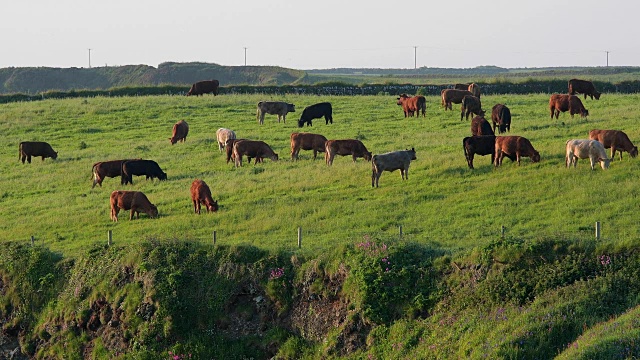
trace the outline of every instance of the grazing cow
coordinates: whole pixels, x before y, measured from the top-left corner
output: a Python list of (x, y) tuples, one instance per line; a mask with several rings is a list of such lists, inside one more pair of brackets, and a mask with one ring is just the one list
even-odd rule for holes
[(156, 206), (150, 202), (144, 193), (137, 191), (119, 191), (117, 190), (112, 192), (110, 197), (111, 213), (111, 221), (118, 222), (118, 214), (120, 209), (125, 210), (130, 210), (130, 220), (133, 220), (134, 213), (139, 220), (139, 212), (145, 212), (150, 218), (154, 218), (158, 217), (158, 210)]
[(474, 95), (467, 90), (445, 89), (441, 91), (441, 103), (443, 107), (447, 110), (447, 109), (452, 110), (452, 103), (458, 104), (462, 103), (462, 99), (463, 99), (465, 95)]
[(192, 183), (190, 190), (191, 196), (192, 201), (194, 206), (194, 212), (200, 215), (201, 211), (201, 204), (204, 204), (208, 212), (216, 212), (218, 209), (218, 205), (217, 201), (213, 200), (210, 189), (204, 181), (199, 179), (195, 179)]
[(58, 154), (47, 142), (21, 142), (19, 145), (19, 157), (24, 165), (26, 159), (28, 163), (31, 163), (31, 157), (42, 157), (42, 161), (49, 157), (55, 160)]
[(234, 131), (231, 130), (226, 128), (219, 128), (216, 132), (216, 136), (219, 147), (220, 152), (221, 151), (226, 147), (227, 141), (231, 140), (232, 139), (236, 139), (236, 135)]
[(135, 160), (142, 160), (140, 159), (125, 159), (123, 160), (113, 160), (94, 163), (92, 168), (93, 178), (93, 183), (92, 188), (94, 188), (96, 184), (101, 185), (103, 181), (106, 177), (116, 177), (122, 175), (122, 163), (126, 161)]
[(601, 93), (595, 90), (594, 84), (590, 81), (575, 79), (571, 79), (568, 83), (568, 92), (570, 95), (574, 95), (578, 93), (584, 94), (584, 99), (586, 100), (588, 94), (593, 101), (594, 96), (596, 100), (599, 100)]
[(584, 108), (584, 107), (581, 101), (577, 96), (565, 94), (554, 94), (550, 96), (549, 106), (550, 114), (552, 120), (555, 114), (556, 119), (558, 119), (560, 112), (564, 112), (569, 111), (572, 118), (573, 118), (574, 114), (579, 114), (583, 117), (589, 116), (588, 110)]
[(345, 140), (329, 140), (325, 142), (325, 161), (327, 165), (332, 165), (335, 155), (345, 156), (352, 155), (353, 161), (354, 163), (358, 157), (362, 157), (367, 161), (371, 161), (372, 153), (368, 151), (364, 144), (360, 140), (350, 139)]
[(566, 166), (569, 167), (572, 165), (576, 167), (578, 159), (584, 159), (589, 158), (590, 160), (591, 169), (595, 170), (595, 164), (599, 162), (603, 171), (609, 167), (611, 159), (607, 158), (604, 146), (598, 140), (584, 139), (573, 139), (566, 142)]
[(322, 135), (318, 134), (306, 133), (301, 133), (295, 132), (290, 135), (291, 145), (291, 156), (292, 160), (298, 160), (299, 150), (313, 150), (313, 158), (315, 161), (318, 152), (325, 152), (325, 142), (328, 140)]
[(420, 114), (421, 111), (424, 118), (426, 116), (426, 99), (423, 95), (418, 95), (414, 97), (411, 97), (406, 94), (401, 94), (397, 99), (397, 105), (402, 106), (405, 117), (413, 117), (415, 111), (417, 118)]
[(215, 97), (217, 94), (218, 96), (219, 80), (207, 80), (203, 81), (200, 81), (193, 84), (192, 85), (186, 96), (196, 95), (196, 96), (205, 94), (209, 93), (213, 93)]
[(522, 157), (530, 157), (532, 162), (540, 162), (540, 156), (539, 152), (535, 150), (529, 140), (520, 136), (500, 136), (495, 138), (495, 155), (494, 166), (496, 167), (502, 164), (502, 160), (506, 156), (510, 158), (515, 155), (516, 160), (519, 166)]
[(327, 102), (322, 102), (307, 107), (302, 111), (301, 117), (298, 121), (298, 127), (303, 127), (305, 122), (307, 123), (307, 126), (312, 126), (312, 120), (315, 119), (320, 118), (324, 116), (326, 124), (333, 123), (332, 112), (332, 107), (331, 103)]
[(638, 155), (638, 149), (630, 140), (625, 132), (617, 130), (602, 130), (594, 129), (589, 132), (589, 137), (590, 139), (599, 141), (606, 148), (611, 148), (611, 161), (614, 160), (616, 151), (619, 151), (620, 155), (620, 160), (622, 160), (622, 152), (624, 151), (628, 152), (631, 157), (634, 158)]
[(463, 147), (466, 160), (468, 165), (470, 169), (474, 169), (473, 164), (474, 156), (475, 154), (483, 156), (487, 155), (491, 155), (491, 163), (494, 164), (495, 144), (495, 135), (485, 135), (483, 136), (479, 136), (465, 137), (463, 140)]
[(129, 184), (127, 183), (133, 184), (133, 175), (140, 176), (145, 174), (147, 181), (150, 177), (152, 179), (157, 178), (160, 180), (167, 180), (167, 174), (160, 169), (159, 165), (155, 161), (149, 160), (130, 160), (122, 162), (121, 179), (121, 184), (124, 185)]
[(275, 153), (269, 145), (262, 141), (247, 140), (243, 140), (234, 142), (233, 149), (233, 155), (236, 167), (242, 166), (242, 156), (245, 155), (249, 158), (256, 158), (256, 164), (260, 161), (257, 159), (269, 158), (273, 161), (278, 161), (278, 154)]
[(416, 160), (416, 152), (414, 148), (410, 150), (397, 151), (373, 155), (372, 160), (372, 187), (378, 187), (379, 179), (383, 171), (387, 171), (391, 172), (396, 170), (400, 170), (402, 180), (408, 180), (408, 172), (411, 160)]
[(510, 130), (511, 118), (511, 114), (509, 108), (502, 104), (497, 104), (493, 106), (491, 115), (493, 126), (493, 130), (495, 134), (496, 128), (498, 128), (498, 133), (502, 133)]
[(470, 84), (462, 83), (456, 83), (453, 87), (453, 89), (460, 90), (468, 90)]
[(480, 116), (484, 116), (485, 112), (481, 107), (481, 103), (480, 99), (474, 96), (470, 95), (465, 95), (462, 100), (461, 105), (461, 122), (466, 114), (466, 120), (468, 120), (469, 115), (472, 114)]
[(265, 114), (277, 115), (278, 124), (282, 118), (284, 124), (286, 121), (286, 115), (290, 112), (295, 112), (295, 105), (290, 103), (282, 102), (266, 101), (257, 103), (257, 119), (259, 122), (259, 124), (263, 124)]
[(477, 116), (472, 119), (471, 124), (471, 135), (474, 136), (491, 135), (495, 135), (493, 130), (491, 126), (485, 118), (481, 116)]
[(481, 95), (480, 86), (474, 83), (469, 84), (469, 85), (467, 90), (472, 93), (474, 97), (480, 98)]
[(189, 127), (186, 121), (182, 120), (180, 120), (180, 121), (173, 125), (172, 135), (169, 139), (172, 145), (180, 141), (184, 142), (185, 141), (188, 134), (189, 128)]

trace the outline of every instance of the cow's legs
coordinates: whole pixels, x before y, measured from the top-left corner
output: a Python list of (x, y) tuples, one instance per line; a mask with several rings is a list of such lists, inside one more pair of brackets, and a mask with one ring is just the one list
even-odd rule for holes
[(31, 161), (31, 155), (27, 155), (27, 161), (30, 165)]

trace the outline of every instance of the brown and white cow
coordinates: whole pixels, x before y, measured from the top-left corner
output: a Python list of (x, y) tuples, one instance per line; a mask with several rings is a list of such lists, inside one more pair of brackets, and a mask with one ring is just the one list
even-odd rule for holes
[(104, 179), (107, 177), (113, 178), (122, 175), (122, 166), (123, 162), (133, 160), (142, 160), (140, 159), (125, 159), (123, 160), (112, 160), (94, 163), (92, 167), (93, 179), (93, 183), (92, 188), (94, 188), (96, 184), (101, 185)]
[(595, 164), (599, 162), (603, 170), (608, 168), (611, 160), (606, 157), (606, 153), (603, 145), (598, 140), (584, 139), (574, 139), (566, 141), (566, 158), (565, 158), (567, 169), (572, 165), (576, 167), (578, 159), (584, 159), (589, 158), (590, 160), (591, 169), (595, 170)]
[(514, 155), (519, 166), (522, 157), (527, 157), (531, 158), (531, 161), (535, 163), (540, 161), (540, 155), (538, 151), (536, 151), (529, 140), (520, 136), (498, 136), (495, 140), (495, 157), (494, 166), (496, 167), (502, 164), (502, 160), (506, 156), (510, 158)]
[(495, 134), (496, 128), (497, 128), (499, 133), (504, 133), (502, 132), (510, 131), (511, 119), (511, 114), (509, 109), (506, 105), (502, 104), (497, 104), (493, 106), (491, 115), (493, 126), (493, 130)]
[(549, 105), (550, 115), (553, 120), (554, 114), (557, 120), (558, 119), (560, 112), (564, 112), (569, 111), (572, 118), (573, 118), (574, 114), (579, 114), (583, 117), (589, 116), (588, 110), (584, 108), (584, 107), (581, 101), (578, 97), (574, 95), (562, 94), (554, 94), (550, 96)]
[(372, 187), (378, 187), (379, 179), (383, 171), (387, 171), (391, 172), (396, 170), (400, 170), (402, 180), (408, 180), (408, 172), (411, 160), (416, 160), (416, 152), (414, 148), (410, 150), (395, 151), (382, 154), (372, 155)]
[(371, 161), (372, 153), (368, 151), (364, 144), (360, 140), (352, 139), (347, 139), (345, 140), (327, 140), (325, 143), (325, 161), (327, 165), (332, 165), (335, 155), (346, 156), (351, 155), (354, 163), (358, 157), (362, 157), (367, 161)]
[(205, 205), (207, 212), (216, 212), (218, 209), (218, 205), (217, 201), (213, 200), (210, 189), (204, 181), (199, 179), (195, 179), (192, 183), (190, 190), (191, 197), (194, 207), (194, 212), (200, 215), (201, 211), (201, 204)]
[(310, 133), (301, 133), (295, 132), (290, 135), (291, 151), (291, 156), (292, 160), (298, 160), (298, 156), (301, 149), (304, 150), (313, 150), (313, 158), (315, 161), (318, 152), (325, 152), (325, 142), (328, 140), (323, 135)]
[(236, 139), (236, 135), (234, 131), (226, 128), (219, 128), (216, 132), (216, 136), (219, 147), (219, 150), (222, 151), (226, 146), (228, 140), (232, 139)]
[(599, 100), (601, 93), (595, 90), (595, 86), (591, 81), (575, 79), (571, 79), (568, 83), (568, 92), (570, 95), (574, 95), (578, 93), (584, 94), (584, 99), (586, 100), (588, 94), (593, 101), (594, 96), (596, 100)]
[(622, 160), (622, 152), (624, 151), (628, 152), (631, 157), (634, 158), (638, 155), (638, 149), (630, 140), (625, 132), (618, 130), (604, 130), (594, 129), (589, 132), (589, 137), (590, 139), (599, 141), (603, 145), (605, 149), (611, 148), (611, 161), (614, 160), (616, 151), (619, 151), (620, 156), (620, 160)]
[(465, 95), (474, 95), (467, 90), (445, 89), (441, 91), (441, 103), (443, 107), (447, 110), (447, 109), (452, 110), (452, 103), (456, 104), (460, 104)]
[(462, 100), (461, 105), (461, 122), (466, 115), (466, 120), (468, 120), (470, 114), (472, 114), (480, 116), (484, 116), (485, 112), (482, 108), (481, 102), (479, 98), (471, 95), (465, 95)]
[(269, 158), (273, 161), (278, 161), (278, 154), (276, 154), (268, 144), (262, 141), (248, 140), (242, 140), (234, 142), (233, 149), (233, 155), (236, 167), (242, 166), (242, 156), (246, 155), (249, 159), (252, 158), (256, 158), (255, 164), (259, 163), (258, 159)]
[(150, 202), (144, 193), (137, 191), (121, 191), (117, 190), (112, 192), (110, 197), (111, 211), (111, 220), (117, 222), (120, 209), (125, 210), (131, 210), (130, 215), (130, 220), (132, 220), (135, 214), (138, 219), (140, 212), (145, 212), (149, 217), (154, 218), (158, 217), (158, 210), (156, 206)]
[(480, 86), (474, 83), (469, 84), (469, 85), (467, 90), (472, 93), (474, 97), (480, 98), (481, 96)]
[(295, 112), (295, 106), (296, 105), (284, 102), (266, 101), (262, 101), (257, 104), (257, 119), (259, 122), (259, 124), (263, 124), (265, 114), (277, 115), (278, 121), (280, 123), (281, 117), (284, 124), (286, 121), (286, 115), (290, 112)]
[(19, 160), (21, 160), (24, 165), (26, 159), (28, 163), (31, 163), (31, 157), (41, 157), (43, 162), (47, 158), (57, 159), (58, 152), (54, 151), (50, 144), (46, 142), (21, 142), (19, 145)]
[(205, 81), (200, 81), (193, 84), (192, 85), (186, 96), (196, 95), (197, 96), (213, 92), (214, 96), (218, 95), (219, 84), (219, 80), (203, 80)]
[(186, 121), (182, 120), (181, 120), (174, 124), (172, 131), (172, 135), (169, 139), (172, 145), (180, 141), (184, 142), (185, 141), (189, 131), (189, 127)]
[(397, 105), (402, 106), (405, 117), (412, 117), (416, 113), (417, 118), (420, 114), (421, 110), (423, 117), (426, 117), (426, 98), (421, 95), (411, 97), (406, 94), (401, 94), (397, 99)]
[(482, 116), (477, 116), (472, 119), (471, 124), (471, 135), (474, 136), (491, 135), (495, 135), (489, 122)]

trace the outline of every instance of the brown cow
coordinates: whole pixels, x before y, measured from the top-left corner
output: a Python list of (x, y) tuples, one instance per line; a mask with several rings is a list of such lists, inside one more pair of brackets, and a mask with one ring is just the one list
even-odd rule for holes
[(452, 110), (452, 103), (460, 104), (465, 95), (474, 95), (467, 90), (445, 89), (441, 91), (441, 103), (443, 107), (447, 110), (447, 109)]
[(189, 127), (186, 121), (182, 120), (181, 120), (174, 124), (172, 131), (172, 137), (169, 138), (170, 142), (172, 145), (178, 142), (179, 141), (185, 142), (186, 140), (187, 134), (188, 136)]
[(21, 142), (19, 145), (19, 157), (24, 165), (26, 159), (31, 164), (31, 157), (42, 157), (42, 161), (49, 157), (55, 160), (58, 153), (54, 151), (50, 144), (46, 142)]
[(192, 85), (186, 96), (197, 95), (195, 96), (211, 93), (213, 93), (215, 97), (218, 94), (219, 82), (218, 80), (206, 80), (204, 81), (200, 81), (193, 84)]
[(233, 149), (233, 155), (236, 167), (242, 166), (242, 156), (245, 155), (249, 158), (257, 158), (255, 163), (259, 163), (258, 158), (269, 158), (273, 161), (278, 161), (278, 154), (276, 154), (268, 144), (262, 141), (247, 140), (243, 140), (234, 142)]
[(620, 160), (622, 160), (622, 152), (624, 151), (628, 152), (631, 157), (634, 158), (638, 155), (638, 149), (630, 140), (625, 132), (617, 130), (604, 130), (594, 129), (589, 132), (589, 139), (596, 140), (603, 144), (604, 148), (611, 148), (611, 161), (614, 160), (616, 151), (619, 151), (620, 156)]
[(469, 168), (474, 170), (473, 162), (475, 154), (483, 156), (487, 155), (491, 155), (491, 163), (494, 164), (495, 144), (495, 136), (491, 135), (485, 136), (479, 136), (465, 137), (463, 140), (463, 147), (466, 160)]
[(472, 119), (471, 124), (471, 135), (474, 136), (491, 135), (495, 135), (489, 122), (482, 116), (477, 116)]
[(502, 104), (497, 104), (493, 106), (491, 118), (492, 118), (493, 128), (494, 134), (497, 127), (499, 133), (504, 133), (502, 132), (510, 131), (511, 118), (511, 114), (509, 108)]
[(520, 161), (522, 157), (530, 157), (532, 162), (540, 162), (540, 156), (539, 152), (535, 150), (529, 140), (520, 136), (498, 136), (495, 140), (495, 157), (494, 166), (497, 167), (502, 164), (502, 160), (506, 156), (510, 158), (515, 155), (518, 165), (520, 165)]
[(568, 93), (571, 95), (575, 95), (576, 93), (580, 93), (584, 94), (585, 101), (588, 94), (593, 101), (594, 96), (596, 100), (599, 100), (601, 93), (595, 90), (594, 84), (590, 81), (575, 79), (571, 79), (568, 83)]
[(292, 160), (298, 160), (299, 150), (313, 150), (313, 158), (315, 161), (318, 152), (325, 152), (325, 142), (328, 140), (322, 135), (318, 134), (306, 133), (301, 133), (295, 132), (290, 135), (291, 147), (291, 156)]
[(469, 84), (469, 85), (467, 90), (472, 93), (474, 97), (480, 98), (481, 95), (480, 86), (474, 83)]
[(456, 83), (453, 87), (453, 89), (460, 90), (468, 90), (469, 85), (472, 85), (468, 83)]
[(462, 100), (461, 107), (461, 122), (466, 114), (466, 119), (468, 120), (469, 115), (472, 114), (480, 116), (484, 116), (485, 112), (481, 107), (481, 103), (480, 99), (474, 96), (470, 95), (465, 95)]
[(93, 183), (92, 188), (94, 188), (96, 184), (101, 185), (103, 181), (106, 177), (116, 177), (122, 175), (122, 166), (123, 162), (133, 160), (142, 160), (140, 159), (125, 159), (123, 160), (113, 160), (94, 163), (92, 167), (93, 179)]
[(558, 119), (560, 112), (564, 112), (569, 111), (572, 118), (573, 118), (574, 114), (579, 114), (583, 117), (589, 116), (588, 110), (584, 108), (584, 107), (581, 101), (578, 97), (574, 95), (562, 94), (554, 94), (550, 96), (549, 105), (550, 115), (552, 119), (555, 114), (556, 119)]
[(218, 205), (217, 201), (213, 200), (210, 189), (204, 181), (199, 179), (195, 179), (192, 183), (190, 190), (191, 196), (192, 201), (194, 206), (194, 212), (200, 215), (201, 211), (201, 204), (204, 204), (208, 212), (216, 212), (218, 209)]
[(418, 95), (414, 97), (411, 97), (406, 94), (401, 94), (397, 99), (397, 104), (402, 106), (405, 117), (412, 117), (415, 111), (417, 118), (420, 114), (421, 110), (423, 117), (426, 117), (426, 99), (423, 95)]
[(112, 192), (110, 197), (111, 211), (111, 220), (117, 222), (118, 220), (118, 214), (120, 209), (125, 210), (131, 210), (130, 215), (130, 220), (132, 220), (135, 214), (138, 219), (140, 212), (145, 212), (149, 217), (154, 218), (158, 217), (158, 212), (157, 207), (148, 200), (144, 193), (137, 191), (119, 191), (117, 190)]
[(352, 155), (353, 161), (354, 163), (358, 157), (363, 157), (366, 161), (370, 161), (372, 157), (372, 153), (368, 151), (364, 144), (360, 140), (350, 139), (345, 140), (329, 140), (325, 142), (325, 161), (327, 165), (332, 165), (335, 155), (343, 156)]

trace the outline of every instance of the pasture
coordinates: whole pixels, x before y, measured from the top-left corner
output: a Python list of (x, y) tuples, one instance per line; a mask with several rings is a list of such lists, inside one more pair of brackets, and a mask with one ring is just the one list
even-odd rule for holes
[[(589, 169), (588, 159), (579, 161), (576, 169), (565, 169), (565, 141), (571, 138), (587, 138), (591, 128), (624, 130), (636, 146), (640, 141), (638, 95), (603, 94), (601, 100), (582, 100), (590, 115), (587, 119), (561, 114), (559, 120), (550, 120), (548, 108), (549, 93), (528, 95), (482, 96), (482, 103), (489, 120), (491, 107), (498, 102), (508, 105), (512, 114), (511, 134), (527, 137), (541, 155), (541, 162), (534, 164), (526, 157), (520, 166), (507, 160), (495, 170), (488, 157), (475, 156), (475, 171), (467, 168), (462, 147), (462, 138), (470, 135), (469, 122), (460, 120), (459, 105), (453, 105), (454, 111), (443, 111), (439, 97), (427, 97), (427, 117), (404, 118), (395, 96), (332, 97), (285, 95), (230, 95), (195, 97), (171, 96), (69, 99), (0, 105), (0, 128), (5, 138), (0, 150), (0, 241), (29, 241), (30, 237), (52, 249), (71, 256), (95, 242), (106, 242), (107, 230), (113, 230), (114, 243), (125, 244), (147, 239), (184, 239), (211, 242), (211, 232), (216, 229), (219, 244), (250, 244), (269, 249), (295, 249), (297, 226), (303, 229), (303, 252), (317, 253), (348, 242), (360, 241), (364, 235), (383, 239), (397, 236), (400, 224), (406, 238), (452, 250), (481, 246), (500, 236), (500, 227), (505, 225), (507, 236), (522, 238), (551, 237), (574, 238), (593, 236), (593, 224), (600, 220), (604, 239), (624, 243), (638, 238), (637, 216), (639, 159), (615, 160), (607, 171)], [(371, 163), (359, 159), (354, 164), (349, 157), (338, 157), (329, 168), (321, 156), (314, 162), (310, 151), (300, 151), (300, 161), (290, 161), (289, 135), (297, 130), (318, 133), (330, 139), (358, 138), (375, 154), (415, 147), (417, 159), (411, 163), (408, 181), (401, 181), (399, 171), (382, 174), (379, 188), (371, 189)], [(101, 187), (91, 188), (91, 166), (99, 161), (138, 157), (156, 161), (167, 174), (168, 181), (147, 181), (142, 177), (134, 177), (134, 185), (121, 186), (119, 178), (107, 178)], [(279, 155), (281, 161), (246, 164), (238, 169), (219, 152), (214, 133), (219, 127), (233, 128), (238, 137), (266, 141)], [(127, 211), (116, 224), (109, 219), (109, 195), (114, 190), (142, 190), (159, 209), (159, 219), (140, 218), (129, 222)], [(221, 208), (217, 213), (195, 215), (188, 191), (194, 178), (204, 179)], [(35, 158), (30, 165), (18, 161), (18, 144), (22, 141), (48, 141), (58, 153), (58, 160)], [(263, 126), (256, 121), (256, 103), (263, 100), (284, 101), (296, 104), (296, 112), (288, 114), (286, 123), (278, 123), (275, 115), (267, 115)], [(334, 123), (326, 126), (323, 119), (315, 119), (313, 127), (297, 128), (297, 120), (306, 106), (327, 100), (332, 103)], [(188, 122), (190, 130), (186, 142), (170, 145), (171, 128), (180, 118)]]

